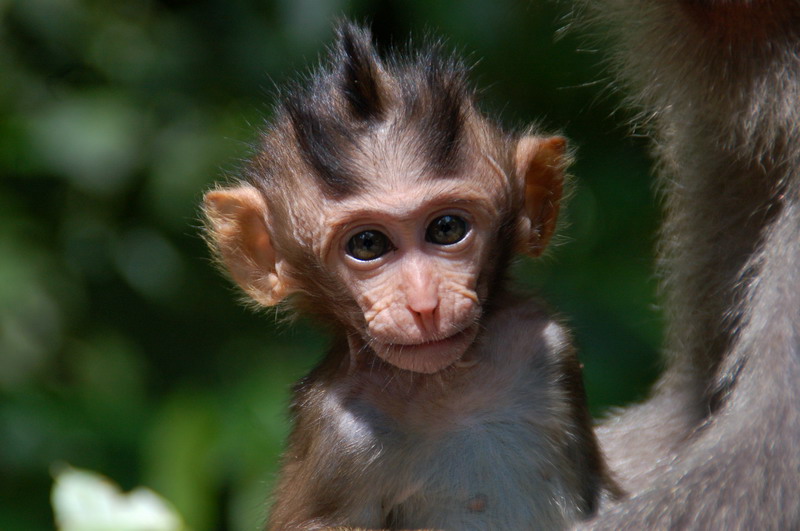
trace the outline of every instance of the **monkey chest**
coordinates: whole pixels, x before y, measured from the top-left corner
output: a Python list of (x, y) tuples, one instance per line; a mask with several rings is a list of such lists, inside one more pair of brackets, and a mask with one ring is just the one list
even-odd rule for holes
[(386, 525), (396, 528), (431, 528), (469, 530), (474, 529), (523, 529), (564, 527), (565, 519), (564, 503), (567, 497), (558, 467), (564, 458), (554, 454), (552, 441), (546, 440), (546, 431), (539, 425), (527, 421), (525, 414), (517, 418), (497, 418), (461, 426), (451, 426), (436, 434), (400, 434), (390, 430), (377, 437), (381, 454), (374, 462), (374, 485), (384, 486), (380, 501)]

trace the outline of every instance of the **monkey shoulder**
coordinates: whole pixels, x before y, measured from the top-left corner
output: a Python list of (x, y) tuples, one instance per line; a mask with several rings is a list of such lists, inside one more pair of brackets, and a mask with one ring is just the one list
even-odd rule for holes
[(482, 387), (500, 389), (506, 400), (498, 400), (498, 405), (512, 401), (524, 408), (514, 407), (508, 411), (528, 410), (540, 424), (558, 431), (576, 422), (573, 410), (576, 401), (585, 401), (581, 366), (568, 328), (537, 299), (519, 297), (510, 300), (501, 308), (491, 314), (487, 320), (485, 333), (477, 346), (478, 356), (483, 358), (485, 367), (481, 374)]
[(577, 360), (577, 356), (569, 330), (561, 321), (550, 312), (542, 302), (533, 298), (514, 297), (506, 304), (491, 313), (486, 322), (485, 332), (479, 342), (478, 347), (483, 355), (492, 361), (507, 364), (528, 366), (533, 370), (543, 370), (569, 364)]

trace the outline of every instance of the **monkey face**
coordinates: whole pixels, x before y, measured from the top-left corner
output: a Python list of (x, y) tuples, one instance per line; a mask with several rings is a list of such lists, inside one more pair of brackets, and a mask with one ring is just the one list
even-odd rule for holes
[(438, 180), (376, 186), (369, 192), (339, 203), (329, 219), (325, 236), (327, 252), (326, 263), (348, 289), (361, 310), (363, 321), (357, 325), (363, 344), (384, 360), (400, 368), (425, 373), (437, 372), (459, 359), (475, 339), (481, 314), (479, 274), (486, 259), (489, 237), (497, 229), (491, 213), (497, 210), (496, 202), (472, 181), (442, 179)]
[[(460, 360), (478, 335), (484, 302), (490, 298), (488, 280), (496, 277), (511, 250), (539, 255), (552, 234), (560, 198), (565, 144), (562, 138), (523, 137), (516, 145), (512, 170), (505, 169), (484, 151), (476, 148), (457, 174), (431, 174), (410, 149), (362, 150), (366, 155), (356, 165), (365, 177), (359, 190), (343, 197), (331, 197), (309, 177), (301, 175), (270, 198), (277, 210), (268, 208), (264, 195), (249, 184), (206, 193), (205, 208), (211, 241), (236, 282), (257, 302), (270, 307), (295, 292), (316, 312), (345, 327), (354, 354), (371, 352), (400, 369), (433, 374)], [(499, 250), (502, 256), (489, 256)]]

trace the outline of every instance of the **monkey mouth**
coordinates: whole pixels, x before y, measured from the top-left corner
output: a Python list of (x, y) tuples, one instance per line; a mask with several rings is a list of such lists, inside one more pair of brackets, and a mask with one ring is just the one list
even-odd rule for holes
[(444, 338), (425, 341), (417, 343), (390, 343), (389, 346), (395, 348), (402, 348), (406, 349), (411, 348), (426, 348), (440, 346), (438, 347), (446, 346), (454, 341), (455, 341), (466, 334), (467, 330), (462, 330)]
[(410, 371), (431, 374), (447, 368), (458, 361), (472, 344), (477, 334), (478, 329), (477, 325), (473, 325), (444, 338), (409, 344), (393, 343), (373, 344), (375, 353), (387, 362), (399, 368)]

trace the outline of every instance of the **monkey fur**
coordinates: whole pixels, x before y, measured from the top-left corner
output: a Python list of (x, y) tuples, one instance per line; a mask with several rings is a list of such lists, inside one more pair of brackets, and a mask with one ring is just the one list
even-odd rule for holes
[(630, 496), (617, 504), (608, 504), (588, 526), (598, 529), (800, 529), (800, 213), (800, 3), (795, 0), (604, 0), (580, 5), (590, 23), (597, 23), (615, 44), (615, 69), (632, 94), (630, 103), (640, 111), (638, 123), (653, 136), (666, 212), (659, 243), (668, 321), (667, 350), (668, 366), (649, 399), (609, 420), (599, 431), (601, 446)]
[(328, 61), (313, 75), (284, 94), (242, 181), (207, 193), (204, 204), (209, 241), (232, 278), (257, 303), (270, 307), (283, 301), (331, 326), (333, 346), (321, 363), (295, 386), (291, 409), (293, 424), (267, 528), (279, 530), (328, 528), (557, 529), (593, 514), (603, 494), (616, 492), (597, 446), (586, 405), (580, 366), (567, 331), (536, 302), (507, 292), (505, 274), (515, 253), (541, 254), (555, 226), (568, 156), (564, 138), (505, 132), (477, 110), (465, 67), (435, 45), (421, 52), (379, 57), (366, 30), (344, 22)]

